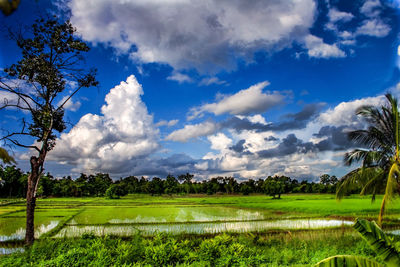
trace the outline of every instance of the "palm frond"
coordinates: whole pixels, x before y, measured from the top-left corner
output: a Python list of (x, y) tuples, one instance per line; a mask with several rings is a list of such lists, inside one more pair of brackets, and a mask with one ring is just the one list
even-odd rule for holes
[(382, 220), (386, 205), (394, 196), (394, 195), (397, 191), (398, 184), (397, 179), (396, 177), (400, 174), (399, 167), (397, 163), (398, 162), (394, 162), (391, 167), (388, 175), (387, 178), (386, 188), (384, 196), (382, 202), (379, 214), (378, 221), (379, 225), (383, 224), (382, 223)]
[(400, 260), (399, 253), (394, 246), (391, 241), (386, 235), (378, 226), (375, 222), (371, 222), (366, 220), (357, 219), (353, 226), (360, 234), (363, 238), (371, 247), (376, 253), (378, 257), (382, 259), (388, 266), (400, 266)]
[(9, 154), (5, 149), (0, 147), (0, 159), (4, 162), (2, 163), (8, 164), (12, 163), (16, 164), (16, 163), (15, 159), (11, 156)]
[(373, 186), (370, 185), (374, 183), (370, 180), (378, 179), (382, 171), (376, 167), (362, 167), (352, 171), (344, 176), (340, 180), (340, 184), (336, 192), (336, 199), (340, 200), (352, 189), (355, 187), (360, 187), (366, 192), (372, 191)]
[(318, 267), (340, 267), (349, 266), (356, 267), (360, 266), (367, 267), (384, 267), (385, 265), (379, 263), (373, 260), (369, 259), (365, 257), (352, 255), (337, 255), (325, 259), (319, 262), (315, 265), (313, 266)]

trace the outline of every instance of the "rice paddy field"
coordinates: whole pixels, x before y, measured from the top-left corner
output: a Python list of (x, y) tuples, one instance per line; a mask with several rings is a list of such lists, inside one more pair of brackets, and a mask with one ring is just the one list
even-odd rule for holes
[[(246, 244), (247, 248), (253, 246), (253, 250), (259, 250), (259, 241), (276, 243), (276, 247), (283, 246), (287, 249), (294, 246), (293, 242), (306, 242), (306, 247), (315, 246), (311, 256), (301, 262), (291, 262), (300, 266), (307, 266), (311, 262), (315, 262), (336, 253), (335, 249), (331, 250), (328, 245), (323, 247), (315, 245), (319, 242), (331, 242), (333, 247), (353, 240), (355, 246), (343, 248), (346, 255), (360, 246), (362, 251), (355, 252), (364, 255), (372, 254), (351, 227), (355, 218), (377, 219), (381, 200), (379, 195), (375, 203), (371, 203), (370, 197), (350, 196), (337, 203), (334, 195), (326, 194), (290, 194), (276, 200), (264, 195), (247, 196), (231, 195), (209, 196), (167, 196), (129, 195), (120, 199), (111, 200), (103, 198), (51, 198), (38, 200), (35, 216), (35, 236), (38, 240), (34, 246), (60, 245), (75, 242), (71, 245), (83, 242), (87, 244), (95, 240), (100, 243), (115, 242), (109, 240), (117, 240), (131, 244), (130, 240), (139, 238), (144, 242), (153, 242), (159, 238), (165, 238), (179, 247), (182, 241), (201, 249), (201, 244), (195, 242), (215, 242), (221, 238), (227, 238), (237, 245), (252, 241), (252, 245)], [(0, 254), (12, 254), (1, 258), (5, 259), (16, 257), (25, 253), (21, 245), (25, 232), (25, 204), (23, 200), (1, 199), (0, 204)], [(383, 229), (394, 232), (400, 229), (400, 208), (398, 201), (394, 201), (388, 208)], [(276, 262), (270, 266), (285, 266)], [(194, 260), (182, 263), (194, 263), (198, 261)], [(259, 264), (268, 262), (263, 259)], [(27, 265), (35, 263), (31, 260)], [(181, 261), (176, 261), (171, 263), (175, 264)], [(313, 255), (319, 255), (316, 259)]]

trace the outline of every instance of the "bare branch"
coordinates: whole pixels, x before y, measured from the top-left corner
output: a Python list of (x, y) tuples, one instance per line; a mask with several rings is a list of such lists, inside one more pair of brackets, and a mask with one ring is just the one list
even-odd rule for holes
[(34, 149), (39, 152), (40, 152), (40, 150), (37, 146), (31, 145), (25, 145), (20, 143), (19, 141), (12, 139), (7, 138), (7, 140), (18, 146), (26, 148)]
[(67, 102), (83, 87), (81, 86), (79, 86), (73, 93), (68, 96), (68, 98), (55, 110), (59, 110), (62, 109)]

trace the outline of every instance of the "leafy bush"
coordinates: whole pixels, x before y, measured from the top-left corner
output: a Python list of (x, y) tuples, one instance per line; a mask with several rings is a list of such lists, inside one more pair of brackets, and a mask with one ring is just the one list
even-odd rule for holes
[(339, 235), (335, 232), (310, 231), (294, 233), (290, 237), (286, 233), (270, 234), (264, 234), (258, 233), (237, 235), (221, 234), (214, 237), (194, 236), (173, 236), (165, 234), (159, 234), (153, 237), (146, 238), (139, 235), (135, 235), (128, 239), (105, 237), (101, 238), (87, 235), (79, 239), (71, 239), (39, 240), (24, 252), (0, 257), (0, 266), (144, 266), (148, 265), (155, 266), (255, 266), (263, 265), (268, 266), (309, 266), (331, 255), (344, 253), (349, 254), (357, 254), (369, 257), (374, 254), (359, 236)]

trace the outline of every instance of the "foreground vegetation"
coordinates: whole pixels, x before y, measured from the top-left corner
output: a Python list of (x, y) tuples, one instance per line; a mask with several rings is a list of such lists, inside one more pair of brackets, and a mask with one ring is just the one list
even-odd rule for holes
[[(53, 238), (64, 229), (72, 225), (113, 226), (112, 219), (120, 220), (115, 224), (121, 226), (132, 225), (126, 219), (135, 221), (133, 225), (151, 219), (147, 224), (156, 227), (161, 224), (184, 224), (186, 220), (197, 220), (190, 217), (182, 217), (182, 210), (188, 211), (188, 215), (199, 214), (202, 221), (209, 215), (210, 224), (233, 219), (246, 223), (255, 220), (271, 220), (305, 218), (330, 218), (352, 220), (358, 217), (376, 220), (380, 206), (379, 200), (383, 196), (377, 196), (377, 201), (372, 204), (369, 196), (352, 195), (344, 198), (341, 202), (337, 202), (334, 194), (285, 194), (278, 200), (262, 194), (248, 196), (236, 195), (173, 195), (151, 196), (147, 194), (134, 194), (115, 199), (108, 199), (104, 197), (44, 198), (38, 200), (35, 223), (45, 225), (56, 219), (60, 223), (53, 229), (40, 237), (30, 249), (1, 257), (0, 266), (85, 266), (89, 265), (94, 266), (190, 265), (195, 266), (261, 265), (268, 266), (309, 266), (331, 256), (341, 254), (359, 255), (380, 261), (364, 240), (350, 227), (343, 227), (315, 230), (299, 230), (273, 229), (256, 231), (248, 233), (198, 234), (181, 234), (168, 235), (163, 233), (147, 236), (136, 234), (128, 236), (95, 236), (87, 233), (78, 238)], [(1, 199), (0, 214), (0, 236), (14, 233), (16, 229), (25, 227), (25, 204), (19, 199)], [(399, 226), (397, 219), (400, 213), (397, 203), (394, 201), (384, 225), (393, 229)], [(9, 248), (21, 245), (21, 242), (11, 240), (0, 246)], [(243, 218), (233, 217), (245, 214)]]
[(196, 266), (257, 266), (261, 265), (268, 266), (309, 266), (327, 257), (338, 254), (350, 254), (367, 256), (371, 258), (375, 256), (373, 252), (366, 243), (355, 233), (349, 229), (344, 232), (340, 230), (318, 231), (307, 231), (255, 234), (242, 234), (238, 235), (224, 234), (210, 237), (202, 236), (171, 236), (160, 234), (150, 238), (144, 238), (138, 235), (128, 239), (108, 237), (99, 238), (90, 235), (86, 235), (79, 239), (40, 240), (24, 252), (1, 257), (0, 266), (134, 266), (148, 265), (159, 266), (173, 265)]

